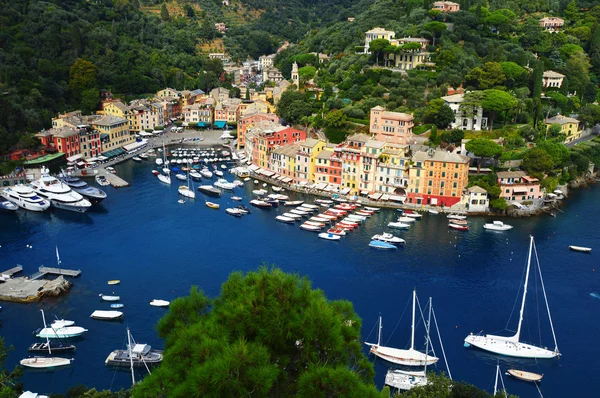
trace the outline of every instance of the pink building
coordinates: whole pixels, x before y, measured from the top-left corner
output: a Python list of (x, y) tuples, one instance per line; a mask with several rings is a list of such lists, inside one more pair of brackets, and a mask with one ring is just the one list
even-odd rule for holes
[(432, 10), (438, 10), (444, 12), (456, 12), (460, 10), (460, 5), (457, 3), (446, 1), (437, 1), (439, 2), (434, 2), (433, 5)]
[(546, 17), (539, 20), (539, 22), (540, 26), (547, 30), (552, 32), (560, 30), (564, 25), (564, 20), (560, 18), (556, 17)]
[(513, 201), (518, 202), (542, 198), (543, 195), (540, 190), (540, 184), (538, 179), (529, 176), (523, 171), (509, 171), (505, 172), (497, 172), (498, 182), (501, 189), (500, 197), (504, 198), (508, 201)]
[(413, 136), (414, 119), (412, 115), (398, 112), (389, 112), (379, 105), (371, 109), (370, 118), (370, 133), (374, 135), (374, 140), (405, 145), (409, 144)]

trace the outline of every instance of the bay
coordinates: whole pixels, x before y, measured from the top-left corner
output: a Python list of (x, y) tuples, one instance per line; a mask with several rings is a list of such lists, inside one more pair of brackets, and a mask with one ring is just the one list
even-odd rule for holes
[[(205, 207), (203, 195), (197, 192), (197, 200), (179, 204), (176, 178), (171, 187), (163, 185), (151, 174), (151, 162), (137, 164), (132, 161), (116, 166), (118, 174), (132, 184), (128, 189), (108, 189), (108, 196), (102, 206), (84, 215), (55, 210), (41, 214), (19, 211), (15, 214), (0, 214), (0, 268), (4, 270), (22, 263), (26, 275), (33, 274), (39, 265), (55, 266), (55, 245), (59, 248), (63, 267), (83, 270), (70, 293), (62, 297), (33, 304), (3, 303), (1, 336), (15, 348), (7, 357), (7, 367), (28, 356), (27, 347), (36, 340), (31, 331), (41, 326), (40, 308), (45, 310), (47, 317), (69, 318), (90, 331), (76, 342), (75, 362), (70, 367), (49, 373), (25, 372), (23, 379), (26, 389), (39, 392), (64, 392), (68, 387), (81, 383), (100, 389), (128, 387), (131, 382), (129, 372), (106, 368), (103, 362), (112, 350), (124, 347), (129, 326), (136, 341), (163, 348), (154, 327), (166, 310), (149, 306), (151, 298), (170, 300), (187, 293), (193, 283), (212, 296), (218, 295), (220, 286), (232, 271), (250, 271), (265, 263), (306, 276), (331, 299), (350, 299), (363, 320), (363, 340), (376, 341), (376, 324), (379, 312), (384, 317), (383, 342), (393, 347), (406, 347), (410, 338), (410, 296), (414, 286), (423, 305), (431, 295), (453, 378), (469, 382), (492, 392), (497, 359), (502, 369), (519, 368), (545, 374), (541, 387), (545, 397), (591, 396), (600, 384), (598, 379), (600, 348), (595, 335), (600, 326), (600, 301), (589, 294), (600, 291), (596, 255), (569, 252), (568, 245), (588, 246), (598, 251), (597, 226), (600, 220), (596, 207), (600, 200), (599, 187), (575, 190), (555, 219), (547, 216), (504, 220), (516, 228), (504, 233), (485, 231), (481, 226), (493, 218), (472, 218), (470, 232), (448, 230), (446, 215), (426, 215), (406, 232), (393, 232), (407, 240), (406, 247), (392, 252), (368, 248), (371, 235), (390, 230), (385, 226), (399, 214), (389, 210), (375, 215), (339, 242), (325, 241), (295, 225), (278, 224), (273, 217), (286, 209), (261, 210), (252, 207), (252, 214), (239, 219), (226, 215), (223, 208), (236, 205), (228, 193), (214, 201), (221, 204), (219, 212)], [(519, 293), (530, 233), (535, 237), (561, 356), (559, 360), (522, 360), (499, 357), (462, 345), (469, 332), (502, 333)], [(554, 348), (540, 289), (530, 285), (522, 339), (539, 343), (537, 300), (543, 344)], [(94, 310), (110, 308), (97, 296), (102, 293), (120, 295), (125, 315), (123, 322), (99, 322), (88, 317)], [(505, 378), (508, 391), (523, 397), (538, 396), (533, 385)], [(387, 367), (383, 361), (375, 361), (377, 385), (381, 388)], [(235, 191), (248, 204), (254, 184), (250, 182)], [(508, 328), (516, 329), (519, 301)], [(422, 327), (417, 330), (417, 343), (424, 341)], [(121, 285), (107, 286), (110, 279), (121, 279)], [(312, 200), (300, 194), (289, 194), (294, 199)]]

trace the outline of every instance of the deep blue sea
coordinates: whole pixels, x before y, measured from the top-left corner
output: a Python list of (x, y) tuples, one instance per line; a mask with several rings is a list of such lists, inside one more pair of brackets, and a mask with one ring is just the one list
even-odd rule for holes
[[(193, 283), (214, 297), (230, 272), (252, 270), (263, 264), (274, 264), (286, 271), (308, 276), (315, 287), (323, 290), (329, 299), (350, 299), (363, 320), (363, 339), (376, 342), (376, 323), (379, 312), (384, 317), (383, 342), (393, 347), (406, 347), (410, 337), (410, 297), (414, 287), (423, 305), (431, 295), (452, 376), (492, 392), (497, 359), (503, 370), (513, 367), (545, 374), (540, 387), (545, 397), (592, 397), (600, 386), (600, 345), (596, 337), (600, 327), (600, 300), (589, 295), (600, 290), (600, 267), (597, 259), (600, 192), (599, 186), (574, 191), (556, 218), (544, 217), (505, 220), (516, 228), (503, 233), (484, 231), (481, 225), (492, 218), (472, 218), (470, 232), (448, 230), (445, 215), (426, 215), (407, 231), (394, 233), (406, 239), (407, 246), (396, 251), (378, 251), (368, 247), (371, 235), (382, 232), (399, 213), (388, 210), (376, 215), (339, 242), (319, 240), (316, 234), (273, 220), (284, 208), (266, 211), (253, 208), (251, 214), (240, 219), (225, 215), (224, 208), (233, 203), (228, 193), (216, 201), (222, 205), (218, 212), (204, 206), (204, 196), (197, 192), (197, 200), (179, 204), (176, 179), (171, 187), (163, 185), (150, 173), (154, 162), (136, 163), (130, 161), (116, 167), (119, 175), (131, 183), (131, 187), (119, 189), (107, 188), (108, 197), (100, 207), (83, 215), (53, 209), (42, 214), (18, 210), (17, 214), (0, 214), (0, 270), (23, 264), (26, 274), (33, 274), (40, 265), (55, 266), (55, 245), (59, 248), (63, 267), (82, 269), (69, 295), (35, 304), (2, 303), (0, 334), (14, 347), (6, 364), (11, 367), (29, 355), (26, 348), (35, 341), (31, 331), (41, 326), (40, 308), (45, 310), (46, 318), (67, 318), (90, 330), (76, 344), (75, 362), (68, 368), (46, 373), (24, 371), (25, 388), (40, 393), (63, 392), (69, 387), (81, 383), (101, 389), (117, 389), (130, 386), (130, 373), (104, 367), (104, 360), (112, 350), (125, 347), (127, 325), (136, 341), (163, 347), (153, 327), (166, 310), (147, 305), (152, 298), (171, 300), (187, 293)], [(473, 348), (463, 348), (463, 340), (470, 331), (500, 332), (505, 328), (519, 292), (530, 234), (535, 236), (544, 279), (562, 358), (555, 360), (517, 360), (498, 357)], [(552, 334), (545, 313), (541, 291), (531, 280), (522, 338), (536, 344), (541, 338), (545, 346), (553, 347)], [(121, 295), (125, 316), (123, 322), (101, 322), (88, 317), (95, 309), (110, 309), (98, 298), (99, 293)], [(535, 386), (504, 377), (508, 392), (525, 397), (537, 397)], [(248, 204), (254, 184), (250, 181), (236, 191)], [(384, 362), (376, 360), (377, 386), (382, 387), (386, 369)], [(568, 251), (569, 244), (595, 248), (591, 255)], [(423, 344), (423, 326), (417, 329), (417, 345)], [(508, 328), (515, 330), (518, 314), (517, 307)], [(107, 286), (110, 279), (121, 279), (120, 286)], [(300, 195), (290, 194), (293, 199), (310, 199)], [(435, 337), (436, 355), (442, 357)]]

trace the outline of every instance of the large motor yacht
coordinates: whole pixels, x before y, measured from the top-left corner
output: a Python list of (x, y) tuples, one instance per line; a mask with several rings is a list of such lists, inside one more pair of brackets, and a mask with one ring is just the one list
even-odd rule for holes
[(85, 212), (91, 207), (91, 203), (81, 195), (79, 193), (75, 192), (66, 184), (54, 177), (48, 174), (48, 169), (42, 167), (42, 175), (40, 179), (32, 182), (31, 186), (38, 195), (49, 200), (54, 207), (61, 209), (78, 212)]
[(50, 207), (50, 203), (48, 200), (44, 199), (37, 195), (32, 188), (24, 185), (17, 185), (12, 187), (7, 187), (0, 191), (0, 195), (9, 201), (24, 209), (32, 211), (44, 211)]

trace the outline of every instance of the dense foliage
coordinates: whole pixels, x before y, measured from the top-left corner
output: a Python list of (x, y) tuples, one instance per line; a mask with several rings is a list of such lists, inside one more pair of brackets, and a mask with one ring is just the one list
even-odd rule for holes
[(280, 270), (263, 267), (259, 271), (243, 274), (239, 272), (232, 273), (222, 287), (219, 298), (210, 299), (193, 286), (189, 296), (172, 301), (168, 314), (159, 321), (158, 333), (166, 340), (165, 359), (161, 366), (135, 388), (134, 395), (141, 397), (170, 395), (219, 397), (228, 396), (345, 396), (368, 397), (389, 396), (389, 391), (380, 394), (373, 384), (373, 367), (364, 354), (359, 341), (361, 322), (349, 301), (328, 301), (322, 291), (312, 289), (309, 281), (296, 275), (285, 274)]

